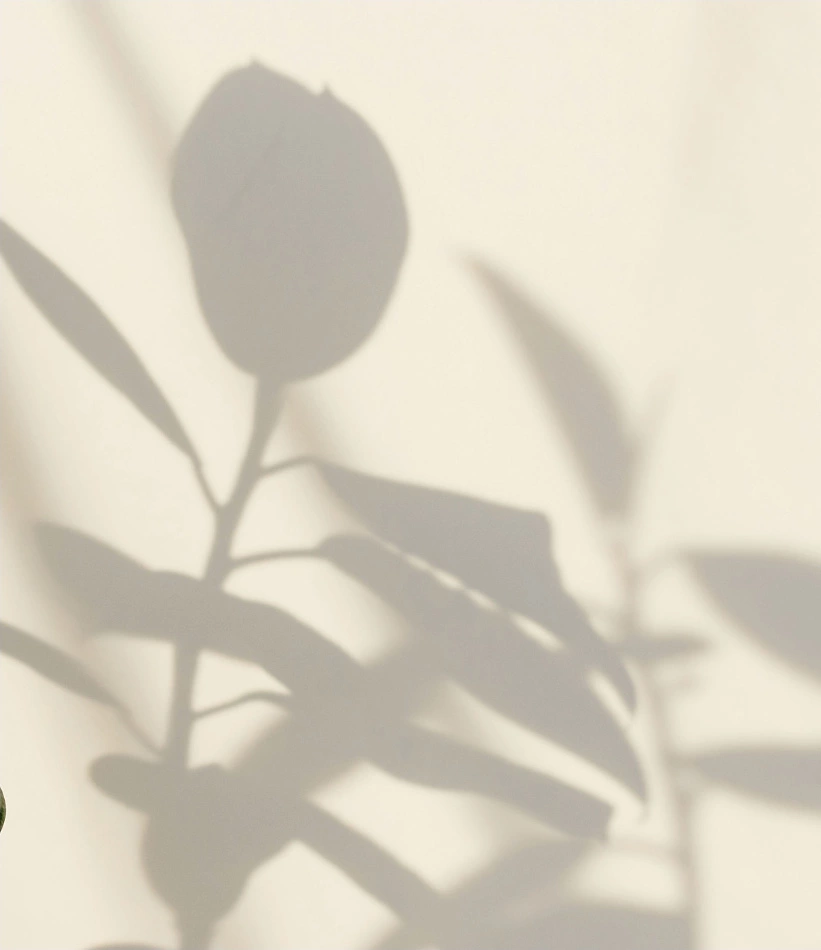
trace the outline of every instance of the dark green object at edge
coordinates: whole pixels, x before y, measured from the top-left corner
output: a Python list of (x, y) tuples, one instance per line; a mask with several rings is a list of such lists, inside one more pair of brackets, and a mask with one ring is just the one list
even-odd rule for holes
[(5, 820), (6, 812), (6, 804), (4, 795), (0, 787), (0, 829), (2, 829)]

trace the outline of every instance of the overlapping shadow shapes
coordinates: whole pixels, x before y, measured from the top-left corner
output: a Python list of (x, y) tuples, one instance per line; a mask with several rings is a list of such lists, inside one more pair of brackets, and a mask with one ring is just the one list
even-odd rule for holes
[[(641, 779), (625, 743), (607, 751), (617, 736), (605, 707), (586, 701), (580, 727), (564, 704), (588, 695), (574, 663), (540, 661), (540, 681), (520, 668), (537, 656), (509, 619), (489, 613), (476, 625), (476, 607), (467, 597), (458, 609), (428, 577), (414, 575), (412, 586), (429, 598), (426, 606), (400, 605), (425, 631), (410, 650), (377, 669), (363, 670), (330, 642), (278, 608), (240, 600), (189, 577), (145, 570), (117, 552), (77, 535), (52, 531), (43, 538), (54, 568), (81, 601), (91, 626), (211, 649), (258, 663), (293, 692), (287, 700), (291, 717), (232, 771), (214, 766), (172, 776), (164, 766), (128, 757), (108, 757), (94, 765), (93, 779), (114, 797), (150, 814), (143, 856), (153, 885), (175, 909), (185, 937), (206, 944), (213, 921), (232, 904), (254, 867), (301, 831), (365, 885), (379, 890), (408, 916), (427, 899), (424, 884), (377, 845), (305, 803), (306, 793), (363, 756), (407, 779), (497, 797), (575, 835), (602, 833), (610, 806), (553, 778), (424, 731), (405, 719), (436, 679), (451, 674), (506, 714), (587, 756), (637, 790)], [(214, 337), (227, 355), (270, 387), (321, 371), (342, 359), (371, 332), (391, 291), (406, 242), (405, 211), (392, 167), (378, 140), (356, 115), (326, 93), (318, 97), (259, 66), (227, 76), (212, 92), (184, 138), (176, 162), (173, 199), (188, 245), (200, 300)], [(175, 414), (128, 345), (83, 291), (9, 228), (3, 229), (2, 250), (21, 284), (59, 333), (199, 466)], [(396, 581), (409, 566), (362, 560), (363, 543), (340, 539), (321, 553), (398, 604)], [(503, 607), (554, 622), (531, 587), (496, 581), (464, 563), (464, 550), (443, 559), (470, 583), (480, 582)], [(489, 648), (505, 686), (493, 686), (475, 656), (476, 647)], [(592, 641), (565, 601), (561, 610), (585, 650)], [(443, 615), (463, 627), (454, 638), (440, 628)], [(417, 536), (411, 546), (430, 556), (432, 539)], [(630, 688), (613, 666), (607, 671), (626, 695)], [(607, 669), (607, 651), (585, 656)], [(431, 646), (430, 624), (436, 625), (443, 643)], [(525, 696), (512, 695), (521, 674)], [(540, 706), (543, 697), (552, 695), (547, 716)], [(506, 639), (518, 645), (508, 658)], [(604, 739), (587, 736), (601, 726)]]
[[(146, 869), (155, 887), (196, 933), (196, 916), (208, 912), (216, 917), (234, 903), (251, 871), (292, 839), (301, 837), (300, 811), (309, 793), (363, 758), (408, 781), (495, 797), (566, 833), (602, 836), (611, 809), (606, 802), (551, 776), (429, 732), (407, 720), (432, 685), (448, 674), (502, 711), (601, 765), (629, 784), (637, 782), (630, 751), (605, 706), (597, 704), (579, 681), (572, 687), (567, 665), (540, 657), (540, 646), (530, 650), (509, 625), (489, 619), (463, 595), (448, 607), (452, 594), (439, 585), (430, 590), (427, 576), (414, 577), (408, 592), (428, 599), (418, 620), (438, 625), (435, 632), (373, 668), (364, 669), (330, 641), (278, 608), (237, 598), (181, 575), (151, 571), (99, 542), (65, 529), (41, 528), (41, 546), (55, 574), (75, 596), (90, 630), (116, 632), (174, 642), (193, 637), (201, 648), (257, 663), (291, 691), (285, 702), (291, 718), (271, 732), (232, 770), (211, 767), (192, 771), (183, 781), (152, 763), (121, 757), (103, 760), (94, 767), (93, 779), (115, 798), (151, 814), (144, 849)], [(349, 556), (351, 539), (338, 539), (321, 552), (346, 570), (360, 570)], [(352, 852), (347, 873), (362, 878), (362, 864)], [(354, 555), (370, 542), (354, 538)], [(373, 855), (377, 845), (360, 845)], [(404, 572), (394, 579), (406, 585)], [(493, 686), (494, 674), (505, 684)], [(465, 625), (479, 633), (474, 640)]]
[(320, 549), (324, 557), (343, 571), (369, 587), (409, 619), (417, 635), (437, 659), (437, 664), (444, 672), (496, 710), (607, 771), (640, 796), (644, 791), (642, 774), (634, 751), (613, 716), (584, 680), (570, 653), (549, 651), (525, 633), (501, 611), (480, 606), (463, 592), (446, 587), (430, 572), (412, 565), (408, 560), (373, 539), (349, 536), (329, 540)]
[(379, 478), (319, 460), (316, 466), (334, 492), (370, 531), (405, 554), (420, 557), (436, 569), (454, 576), (466, 587), (486, 595), (502, 609), (523, 615), (550, 631), (571, 649), (571, 655), (585, 666), (601, 670), (606, 675), (630, 709), (635, 705), (635, 690), (631, 679), (617, 652), (598, 635), (576, 601), (565, 590), (553, 555), (550, 525), (543, 513), (499, 504), (458, 493)]
[[(640, 438), (631, 431), (615, 393), (606, 376), (591, 357), (553, 316), (495, 267), (481, 260), (471, 259), (471, 269), (500, 312), (506, 327), (543, 397), (546, 410), (556, 419), (603, 528), (614, 525), (624, 529), (631, 525), (642, 467), (646, 462), (652, 430)], [(480, 939), (473, 945), (542, 948), (548, 946), (563, 950), (606, 946), (673, 950), (690, 946), (689, 922), (686, 917), (630, 907), (576, 903), (553, 909), (528, 923), (486, 930), (489, 940)], [(621, 654), (648, 664), (664, 663), (704, 649), (704, 640), (688, 632), (674, 632), (659, 640), (632, 630), (618, 648)], [(613, 547), (616, 568), (631, 573), (628, 552)]]

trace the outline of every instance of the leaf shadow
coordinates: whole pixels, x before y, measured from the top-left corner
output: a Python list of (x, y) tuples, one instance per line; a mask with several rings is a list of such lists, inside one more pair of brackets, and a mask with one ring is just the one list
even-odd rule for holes
[(600, 512), (606, 515), (624, 513), (630, 501), (635, 457), (635, 448), (613, 388), (588, 354), (555, 320), (545, 309), (530, 299), (494, 266), (479, 260), (473, 260), (471, 269), (487, 292), (499, 307), (521, 354), (523, 363), (529, 368), (544, 398), (549, 411), (555, 415)]
[[(641, 794), (641, 775), (635, 756), (609, 712), (569, 663), (555, 660), (502, 617), (484, 611), (376, 543), (358, 538), (337, 538), (318, 553), (354, 575), (406, 613), (419, 633), (409, 648), (365, 669), (329, 640), (276, 606), (245, 600), (183, 575), (149, 570), (123, 554), (79, 532), (47, 525), (39, 530), (40, 547), (51, 570), (75, 600), (88, 632), (147, 637), (177, 644), (194, 640), (200, 648), (256, 663), (287, 687), (288, 718), (254, 746), (234, 768), (171, 772), (154, 763), (114, 756), (96, 763), (91, 777), (112, 797), (149, 815), (143, 857), (151, 884), (179, 915), (180, 926), (206, 940), (214, 914), (224, 913), (238, 897), (250, 873), (293, 840), (305, 840), (301, 819), (309, 794), (363, 759), (389, 774), (418, 785), (455, 790), (497, 800), (561, 833), (598, 839), (605, 835), (612, 805), (565, 780), (413, 725), (410, 718), (436, 683), (451, 677), (504, 714), (596, 763)], [(338, 853), (338, 838), (332, 838), (332, 860), (355, 880), (366, 878), (357, 845), (348, 855)]]
[(713, 782), (780, 806), (813, 811), (821, 811), (821, 747), (748, 746), (715, 751), (690, 758), (686, 763), (703, 776)]
[[(489, 871), (488, 880), (461, 895), (460, 915), (447, 908), (451, 900), (377, 842), (310, 802), (315, 791), (362, 760), (410, 784), (467, 793), (516, 809), (555, 834), (584, 840), (605, 838), (613, 806), (607, 798), (563, 777), (427, 730), (411, 721), (433, 690), (452, 680), (500, 715), (561, 747), (643, 798), (643, 772), (623, 721), (590, 684), (590, 669), (604, 673), (629, 708), (636, 702), (632, 681), (616, 652), (601, 638), (564, 587), (552, 556), (550, 524), (543, 515), (440, 490), (393, 482), (320, 461), (317, 465), (328, 483), (375, 537), (336, 537), (314, 555), (372, 591), (408, 619), (410, 645), (371, 666), (362, 666), (329, 638), (273, 604), (251, 601), (224, 592), (233, 533), (254, 483), (268, 432), (254, 424), (250, 449), (231, 499), (215, 510), (216, 568), (200, 578), (151, 569), (88, 535), (47, 524), (38, 531), (45, 562), (70, 594), (89, 635), (123, 635), (169, 643), (177, 657), (208, 651), (254, 663), (285, 687), (287, 716), (232, 765), (189, 768), (166, 757), (103, 756), (91, 766), (90, 780), (111, 799), (146, 816), (141, 856), (148, 881), (174, 913), (182, 945), (200, 950), (211, 943), (217, 921), (237, 902), (253, 872), (294, 840), (304, 841), (414, 928), (443, 914), (450, 922), (446, 946), (470, 945), (474, 918), (493, 913), (537, 870), (555, 887), (585, 844), (555, 844)], [(407, 244), (407, 215), (396, 172), (381, 142), (363, 119), (326, 90), (318, 95), (255, 63), (223, 78), (209, 94), (184, 134), (175, 161), (171, 200), (184, 236), (202, 313), (218, 347), (266, 393), (339, 364), (372, 334), (393, 291)], [(0, 226), (0, 249), (17, 281), (56, 331), (198, 467), (196, 453), (172, 407), (131, 347), (86, 292), (9, 226)], [(560, 404), (571, 442), (604, 509), (622, 508), (630, 483), (630, 445), (609, 392), (585, 356), (565, 338), (518, 309), (517, 333), (555, 379), (546, 386)], [(78, 665), (13, 627), (0, 630), (6, 651), (58, 685), (96, 701), (115, 703)], [(558, 642), (554, 651), (525, 632), (520, 616), (546, 629)], [(525, 931), (497, 923), (495, 933), (511, 946), (528, 946)], [(191, 719), (172, 725), (169, 746), (183, 740)], [(460, 591), (441, 582), (442, 571), (459, 580)]]
[(604, 673), (631, 709), (635, 706), (635, 690), (631, 677), (615, 650), (598, 634), (578, 604), (566, 591), (553, 555), (550, 523), (542, 512), (517, 508), (453, 492), (380, 478), (319, 460), (315, 465), (333, 491), (347, 505), (365, 527), (387, 543), (428, 562), (434, 568), (452, 575), (468, 588), (484, 594), (501, 607), (528, 618), (550, 631), (571, 649), (579, 661)]
[(821, 676), (821, 563), (775, 552), (753, 551), (691, 550), (682, 554), (700, 585), (723, 612), (758, 643), (800, 672)]
[(461, 592), (447, 588), (431, 575), (382, 545), (365, 537), (339, 536), (325, 543), (320, 550), (324, 557), (340, 569), (373, 590), (407, 618), (447, 674), (505, 716), (562, 745), (609, 772), (640, 796), (645, 793), (641, 770), (633, 750), (613, 716), (581, 676), (572, 653), (548, 651), (502, 613), (479, 606)]
[(590, 858), (595, 858), (595, 850), (585, 843), (554, 840), (515, 849), (450, 893), (445, 901), (433, 903), (428, 915), (409, 925), (397, 927), (374, 946), (374, 950), (403, 950), (408, 947), (433, 945), (448, 950), (464, 950), (468, 947), (491, 950), (501, 947), (517, 950), (542, 950), (546, 947), (568, 950), (613, 947), (641, 950), (684, 950), (691, 945), (687, 917), (676, 912), (571, 898), (569, 883)]
[(172, 443), (186, 455), (196, 460), (194, 449), (173, 408), (130, 345), (93, 300), (56, 265), (5, 222), (0, 220), (0, 253), (23, 290), (58, 334)]
[(119, 706), (118, 700), (88, 672), (82, 664), (66, 653), (37, 637), (7, 623), (0, 623), (0, 652), (17, 660), (49, 681), (79, 696), (109, 706)]

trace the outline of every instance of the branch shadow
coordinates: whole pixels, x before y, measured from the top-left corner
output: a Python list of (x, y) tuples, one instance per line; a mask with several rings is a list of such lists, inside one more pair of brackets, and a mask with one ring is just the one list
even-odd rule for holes
[[(202, 462), (178, 417), (137, 354), (86, 292), (8, 224), (1, 224), (0, 249), (12, 274), (56, 332), (149, 422), (190, 459), (215, 517), (214, 546), (203, 578), (153, 570), (90, 536), (49, 524), (38, 529), (39, 546), (50, 569), (71, 596), (89, 635), (121, 635), (167, 642), (179, 658), (207, 651), (255, 663), (288, 691), (269, 695), (290, 714), (254, 745), (235, 766), (184, 767), (163, 749), (147, 758), (110, 754), (93, 763), (89, 778), (108, 797), (147, 816), (141, 856), (149, 883), (172, 911), (182, 947), (203, 950), (213, 939), (215, 925), (238, 901), (252, 873), (297, 839), (306, 843), (397, 914), (401, 926), (385, 947), (421, 934), (448, 947), (489, 946), (581, 946), (573, 934), (586, 933), (594, 944), (606, 934), (625, 933), (628, 908), (592, 908), (590, 915), (558, 899), (566, 874), (594, 841), (605, 840), (613, 804), (564, 776), (532, 768), (417, 725), (412, 720), (434, 688), (449, 680), (502, 716), (571, 753), (641, 799), (646, 793), (642, 770), (624, 723), (636, 699), (627, 666), (565, 589), (551, 551), (550, 525), (544, 515), (454, 493), (382, 479), (316, 459), (317, 470), (361, 524), (364, 534), (334, 537), (309, 554), (370, 590), (405, 617), (412, 632), (408, 645), (371, 666), (363, 666), (326, 636), (275, 605), (226, 594), (222, 584), (236, 567), (230, 545), (249, 494), (263, 474), (261, 460), (275, 412), (261, 410), (233, 496), (220, 505), (202, 476)], [(193, 118), (177, 151), (171, 198), (186, 243), (201, 310), (217, 346), (269, 396), (342, 362), (374, 332), (394, 288), (407, 245), (408, 223), (402, 191), (386, 150), (364, 119), (326, 90), (318, 95), (256, 63), (222, 78)], [(410, 784), (462, 792), (503, 803), (567, 839), (509, 857), (458, 893), (442, 894), (388, 850), (310, 801), (311, 793), (362, 760)], [(88, 699), (118, 705), (73, 659), (11, 627), (1, 629), (0, 647), (58, 685)], [(544, 889), (535, 922), (511, 923), (506, 907), (537, 883)], [(191, 709), (170, 724), (168, 747), (185, 749), (195, 718)], [(577, 451), (596, 469), (628, 453), (620, 443), (592, 461), (581, 443)], [(614, 506), (625, 493), (621, 481), (598, 488)], [(658, 948), (673, 948), (657, 924), (644, 922)], [(606, 676), (612, 696), (595, 687), (591, 672)], [(522, 621), (538, 624), (553, 646), (532, 635)], [(570, 401), (578, 399), (569, 374), (562, 384)]]

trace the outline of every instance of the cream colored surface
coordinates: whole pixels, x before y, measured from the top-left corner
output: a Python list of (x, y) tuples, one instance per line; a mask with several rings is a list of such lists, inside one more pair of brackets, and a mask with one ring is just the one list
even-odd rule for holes
[[(641, 497), (640, 548), (648, 554), (684, 547), (761, 548), (821, 558), (821, 287), (818, 280), (821, 237), (821, 9), (814, 5), (465, 2), (112, 2), (4, 3), (0, 9), (0, 181), (3, 216), (92, 296), (142, 357), (186, 425), (219, 496), (226, 495), (248, 434), (249, 379), (222, 356), (201, 320), (167, 187), (173, 146), (201, 100), (225, 73), (256, 60), (319, 92), (326, 85), (375, 129), (398, 170), (410, 216), (410, 248), (389, 308), (371, 340), (338, 367), (293, 389), (268, 459), (309, 451), (370, 473), (545, 512), (554, 526), (557, 558), (569, 589), (587, 604), (611, 603), (616, 589), (586, 497), (555, 424), (467, 260), (478, 257), (492, 264), (546, 306), (604, 368), (636, 426), (664, 390), (668, 399)], [(85, 531), (153, 567), (197, 575), (209, 549), (209, 517), (187, 463), (59, 338), (3, 270), (3, 618), (84, 659), (125, 701), (154, 741), (166, 734), (170, 649), (121, 637), (83, 640), (72, 608), (38, 560), (29, 525), (47, 520)], [(0, 945), (11, 950), (127, 944), (176, 946), (171, 916), (146, 881), (139, 857), (143, 818), (103, 796), (88, 780), (89, 765), (102, 754), (140, 751), (113, 716), (2, 660), (2, 781), (10, 812), (0, 843), (2, 906)], [(707, 950), (809, 950), (819, 946), (820, 817), (715, 789), (699, 800), (692, 836), (700, 948)], [(715, 648), (678, 672), (686, 681), (672, 706), (674, 739), (682, 752), (742, 743), (821, 744), (821, 693), (817, 683), (771, 658), (714, 610), (684, 572), (675, 568), (654, 583), (646, 611), (655, 622), (704, 631)], [(515, 845), (545, 838), (537, 822), (481, 797), (413, 785), (355, 761), (312, 799), (378, 842), (444, 895), (461, 887)], [(252, 950), (373, 947), (399, 923), (398, 916), (304, 844), (293, 843), (259, 870), (217, 931), (214, 946)], [(408, 635), (398, 614), (324, 566), (296, 561), (248, 569), (230, 581), (233, 592), (285, 607), (366, 664), (388, 655)], [(617, 807), (613, 844), (582, 870), (582, 891), (653, 908), (677, 908), (685, 892), (674, 862), (617, 850), (619, 841), (665, 847), (677, 836), (657, 763), (647, 690), (642, 687), (637, 718), (627, 727), (653, 777), (649, 809), (602, 784)], [(259, 489), (237, 536), (237, 553), (313, 545), (346, 524), (345, 515), (312, 476), (295, 471)], [(538, 768), (555, 763), (597, 787), (578, 762), (565, 761), (549, 744), (446, 685), (432, 698), (423, 722)], [(252, 705), (199, 725), (192, 749), (194, 763), (231, 762), (282, 713)], [(254, 666), (207, 656), (198, 682), (196, 706), (216, 703), (269, 682)]]

